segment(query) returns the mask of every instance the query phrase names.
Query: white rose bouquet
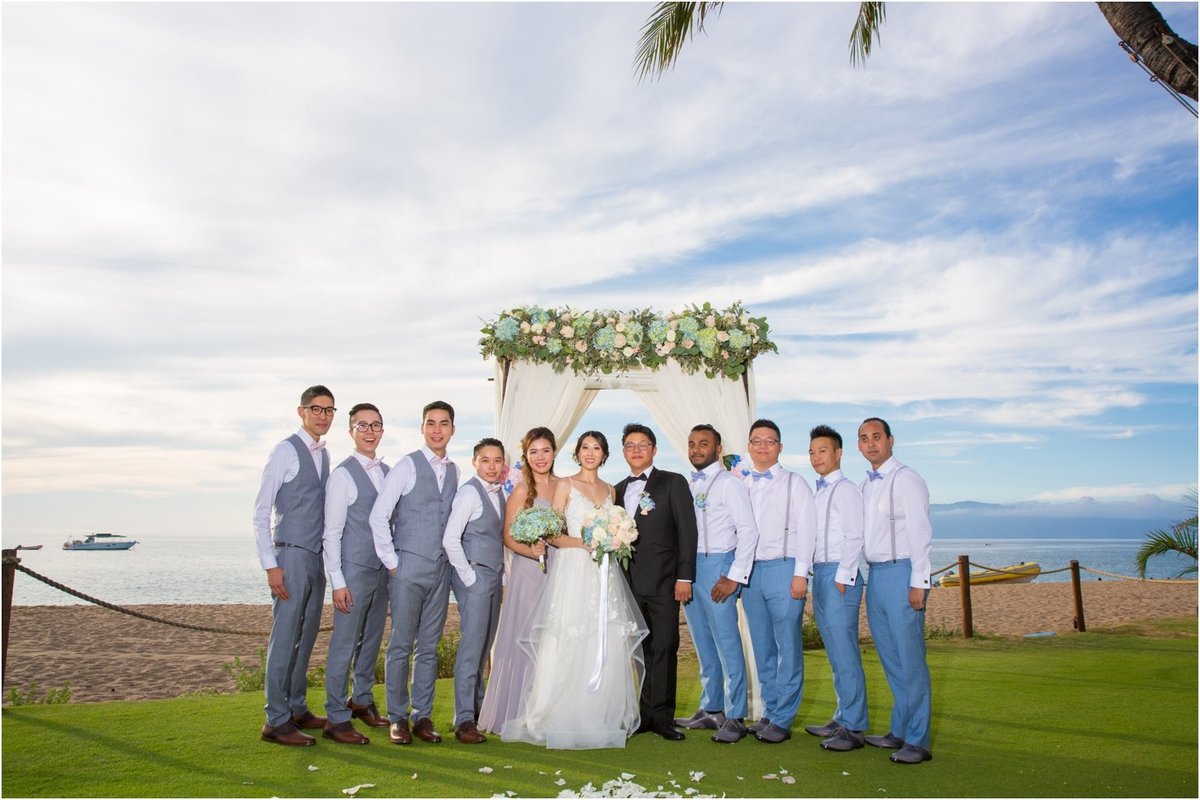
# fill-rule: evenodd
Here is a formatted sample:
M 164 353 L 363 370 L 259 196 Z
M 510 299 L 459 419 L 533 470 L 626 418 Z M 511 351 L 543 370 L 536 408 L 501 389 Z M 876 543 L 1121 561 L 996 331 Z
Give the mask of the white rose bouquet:
M 597 563 L 601 563 L 605 554 L 611 554 L 622 566 L 626 566 L 633 553 L 633 543 L 639 538 L 635 522 L 622 507 L 616 505 L 606 508 L 595 508 L 585 516 L 582 528 L 582 537 L 585 543 L 593 547 L 593 558 Z

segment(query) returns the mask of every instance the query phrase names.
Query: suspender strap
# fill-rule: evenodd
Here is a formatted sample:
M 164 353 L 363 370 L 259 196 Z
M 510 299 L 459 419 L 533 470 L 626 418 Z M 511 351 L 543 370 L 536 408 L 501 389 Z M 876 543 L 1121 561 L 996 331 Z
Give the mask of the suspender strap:
M 788 558 L 788 544 L 790 536 L 790 510 L 792 494 L 792 483 L 793 473 L 789 472 L 787 478 L 785 513 L 784 526 L 783 558 Z
M 895 472 L 889 487 L 889 496 L 891 553 L 893 562 L 897 561 L 896 538 L 896 519 L 894 499 L 894 491 L 895 483 L 900 472 L 907 468 L 906 466 L 901 466 Z
M 827 501 L 826 518 L 824 529 L 824 562 L 829 562 L 829 557 L 828 547 L 829 541 L 829 532 L 831 519 L 832 501 L 836 489 L 841 483 L 848 479 L 843 476 L 830 487 L 829 494 Z
M 708 526 L 707 522 L 708 502 L 708 496 L 712 486 L 723 470 L 718 470 L 705 486 L 703 494 L 704 498 L 704 504 L 701 510 L 702 521 L 701 523 L 703 540 L 702 545 L 704 554 L 708 555 Z

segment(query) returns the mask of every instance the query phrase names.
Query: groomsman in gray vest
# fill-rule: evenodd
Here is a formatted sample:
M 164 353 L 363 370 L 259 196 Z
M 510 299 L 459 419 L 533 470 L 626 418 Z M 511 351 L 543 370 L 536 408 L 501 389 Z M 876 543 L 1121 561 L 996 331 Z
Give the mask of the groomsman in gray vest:
M 330 462 L 321 437 L 329 431 L 335 411 L 333 394 L 327 387 L 318 384 L 303 391 L 297 411 L 302 424 L 298 431 L 273 448 L 263 472 L 254 510 L 254 530 L 257 552 L 273 597 L 273 622 L 268 644 L 265 669 L 266 722 L 261 735 L 265 741 L 291 746 L 314 745 L 316 740 L 300 729 L 323 729 L 327 721 L 311 713 L 306 702 L 308 661 L 319 629 L 325 590 L 321 559 L 325 490 Z
M 431 720 L 437 674 L 437 644 L 441 636 L 448 611 L 449 589 L 449 567 L 441 542 L 460 477 L 456 466 L 445 454 L 454 430 L 454 409 L 445 401 L 435 401 L 424 407 L 422 417 L 423 446 L 403 458 L 387 475 L 369 518 L 377 555 L 388 572 L 392 628 L 386 658 L 385 677 L 390 740 L 395 744 L 410 745 L 413 735 L 429 744 L 442 741 Z M 410 657 L 412 670 L 410 694 Z
M 376 553 L 368 518 L 389 468 L 375 455 L 383 433 L 382 417 L 376 405 L 361 402 L 351 409 L 349 433 L 356 450 L 333 471 L 327 481 L 323 554 L 335 610 L 326 666 L 326 704 L 327 720 L 323 736 L 344 744 L 367 744 L 370 739 L 354 730 L 350 720 L 356 716 L 372 727 L 389 727 L 389 721 L 379 715 L 373 694 L 375 667 L 385 623 L 387 608 L 387 573 Z M 353 664 L 352 695 L 346 695 Z
M 459 611 L 461 636 L 456 659 L 454 680 L 455 700 L 455 738 L 463 744 L 482 744 L 487 738 L 478 730 L 477 721 L 484 696 L 483 670 L 495 636 L 500 612 L 504 555 L 503 532 L 506 504 L 500 481 L 505 466 L 504 445 L 496 438 L 484 438 L 475 445 L 472 462 L 477 473 L 457 491 L 443 538 L 443 545 L 452 569 L 450 578 Z

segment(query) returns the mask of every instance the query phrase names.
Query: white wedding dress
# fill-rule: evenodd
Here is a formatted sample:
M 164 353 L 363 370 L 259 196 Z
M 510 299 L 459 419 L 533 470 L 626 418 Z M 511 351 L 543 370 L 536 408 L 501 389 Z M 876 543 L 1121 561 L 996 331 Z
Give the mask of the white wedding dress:
M 519 642 L 535 662 L 524 687 L 520 716 L 505 722 L 501 739 L 543 745 L 551 749 L 622 748 L 639 725 L 639 696 L 645 670 L 640 643 L 648 631 L 619 565 L 611 556 L 606 566 L 596 565 L 587 549 L 572 547 L 557 550 L 550 568 L 549 581 L 529 629 Z M 580 538 L 585 515 L 596 506 L 573 485 L 565 512 L 567 533 Z M 607 606 L 604 618 L 605 654 L 598 675 L 596 670 L 599 647 L 601 582 L 602 570 L 607 572 Z

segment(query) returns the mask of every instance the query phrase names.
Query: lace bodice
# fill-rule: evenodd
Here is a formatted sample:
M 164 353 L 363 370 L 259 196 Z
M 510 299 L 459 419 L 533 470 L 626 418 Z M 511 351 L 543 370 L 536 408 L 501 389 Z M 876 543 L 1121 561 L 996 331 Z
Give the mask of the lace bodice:
M 564 513 L 566 521 L 568 535 L 582 539 L 582 529 L 585 517 L 592 510 L 597 507 L 585 494 L 572 483 L 570 496 Z M 601 507 L 607 508 L 612 506 L 611 497 L 607 497 Z

